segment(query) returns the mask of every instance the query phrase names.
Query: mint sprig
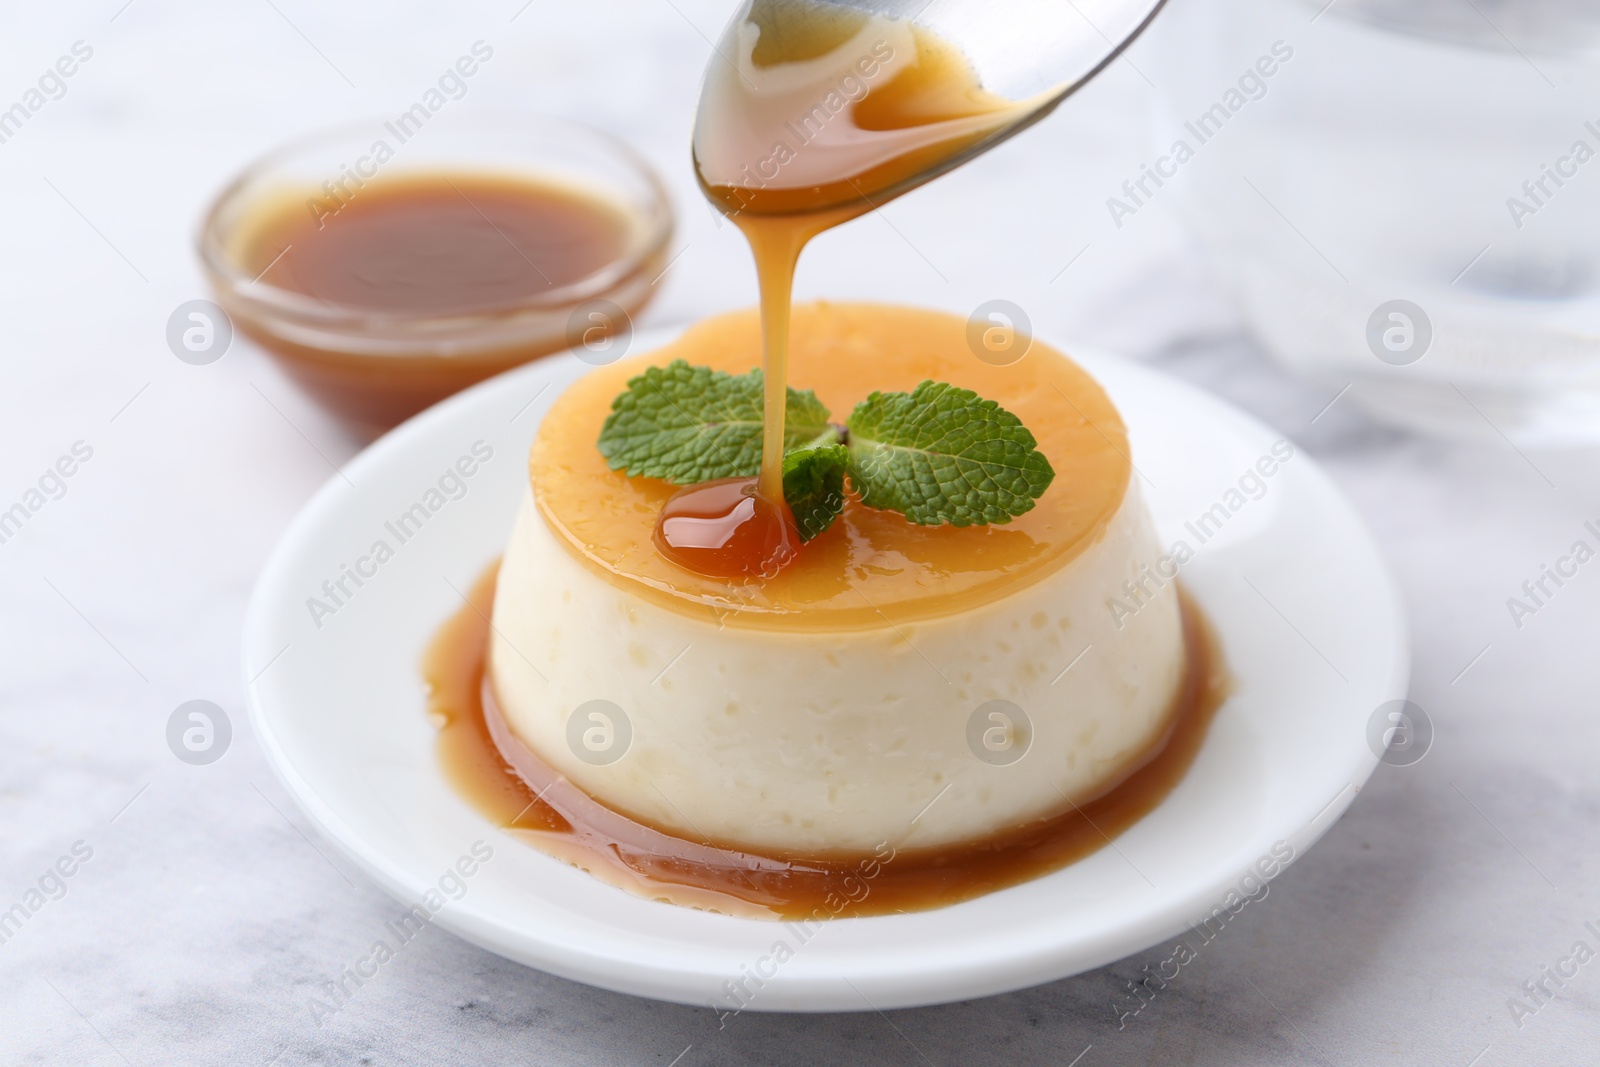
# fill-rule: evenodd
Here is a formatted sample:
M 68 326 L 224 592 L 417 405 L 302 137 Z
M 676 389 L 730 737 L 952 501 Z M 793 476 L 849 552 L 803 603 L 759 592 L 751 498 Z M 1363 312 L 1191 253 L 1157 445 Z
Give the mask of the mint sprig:
M 676 360 L 666 366 L 650 368 L 629 382 L 627 390 L 615 399 L 597 445 L 611 467 L 633 476 L 657 478 L 680 484 L 692 484 L 721 478 L 756 475 L 761 457 L 763 376 L 760 368 L 739 376 Z M 827 410 L 812 392 L 790 389 L 784 430 L 786 449 L 833 438 Z
M 828 423 L 829 411 L 811 391 L 788 390 L 785 430 L 784 494 L 805 542 L 813 539 L 833 524 L 852 489 L 866 506 L 897 511 L 915 524 L 963 526 L 1006 523 L 1030 510 L 1054 479 L 1054 471 L 1033 436 L 1014 414 L 969 390 L 929 380 L 909 392 L 875 392 L 857 405 L 844 428 Z M 614 401 L 597 446 L 613 469 L 682 484 L 758 474 L 761 459 L 762 371 L 733 375 L 678 360 L 635 377 Z

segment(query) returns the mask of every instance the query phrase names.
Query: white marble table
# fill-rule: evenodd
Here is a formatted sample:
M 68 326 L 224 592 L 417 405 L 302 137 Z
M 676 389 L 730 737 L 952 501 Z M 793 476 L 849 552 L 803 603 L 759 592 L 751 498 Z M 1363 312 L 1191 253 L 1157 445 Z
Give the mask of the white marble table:
M 509 104 L 585 119 L 633 141 L 669 178 L 681 215 L 680 254 L 647 321 L 672 323 L 752 301 L 755 287 L 741 241 L 697 200 L 686 161 L 699 70 L 731 4 L 723 0 L 312 4 L 302 0 L 236 0 L 228 4 L 106 0 L 91 4 L 13 5 L 0 38 L 0 107 L 8 107 L 80 39 L 93 53 L 0 149 L 0 321 L 4 324 L 0 509 L 20 500 L 78 441 L 93 453 L 0 549 L 5 638 L 0 643 L 0 911 L 46 882 L 39 906 L 0 946 L 0 1063 L 516 1063 L 569 1064 L 928 1063 L 1446 1065 L 1593 1063 L 1600 1029 L 1600 962 L 1586 963 L 1518 1026 L 1506 1002 L 1600 926 L 1599 564 L 1587 567 L 1519 631 L 1504 602 L 1600 518 L 1600 462 L 1543 457 L 1550 484 L 1509 448 L 1461 449 L 1380 429 L 1341 403 L 1311 424 L 1330 396 L 1287 378 L 1248 340 L 1207 262 L 1162 202 L 1115 230 L 1103 201 L 1140 162 L 1149 85 L 1123 62 L 1047 123 L 961 172 L 819 241 L 801 266 L 799 293 L 905 300 L 964 312 L 997 295 L 1024 305 L 1041 333 L 1132 354 L 1221 393 L 1279 428 L 1328 466 L 1366 515 L 1402 586 L 1416 631 L 1414 697 L 1434 718 L 1438 742 L 1416 767 L 1382 767 L 1339 824 L 1120 1031 L 1114 1006 L 1163 945 L 1093 973 L 1003 997 L 924 1010 L 809 1017 L 742 1015 L 720 1029 L 711 1011 L 633 1000 L 527 970 L 430 929 L 348 1007 L 318 1026 L 308 1000 L 392 915 L 394 903 L 329 853 L 278 786 L 248 731 L 237 643 L 248 590 L 277 534 L 311 492 L 359 447 L 244 342 L 209 368 L 181 364 L 164 345 L 164 322 L 178 303 L 204 294 L 190 244 L 200 206 L 244 161 L 280 140 L 333 119 L 402 110 L 477 39 L 496 50 L 461 105 Z M 175 760 L 163 734 L 173 708 L 194 697 L 217 701 L 233 718 L 232 748 L 210 767 Z

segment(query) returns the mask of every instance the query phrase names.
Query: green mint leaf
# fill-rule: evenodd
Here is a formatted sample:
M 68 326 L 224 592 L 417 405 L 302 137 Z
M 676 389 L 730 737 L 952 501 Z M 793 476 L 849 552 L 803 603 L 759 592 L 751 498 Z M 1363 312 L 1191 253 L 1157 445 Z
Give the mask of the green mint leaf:
M 1030 510 L 1055 476 L 1034 438 L 1016 416 L 971 391 L 926 380 L 910 393 L 875 392 L 853 410 L 848 422 L 851 480 L 865 505 L 903 512 L 911 522 L 924 525 L 947 523 L 957 526 L 1006 522 Z
M 610 467 L 634 476 L 653 477 L 679 484 L 693 484 L 720 478 L 756 475 L 760 466 L 762 426 L 762 373 L 759 368 L 737 376 L 676 360 L 664 367 L 653 367 L 628 382 L 627 390 L 615 399 L 597 442 Z M 829 439 L 828 411 L 812 392 L 790 389 L 788 395 L 785 431 L 786 448 Z
M 842 444 L 834 443 L 800 449 L 786 454 L 783 465 L 783 493 L 797 524 L 802 542 L 807 542 L 825 531 L 842 511 L 845 501 L 845 476 L 850 463 L 850 450 Z

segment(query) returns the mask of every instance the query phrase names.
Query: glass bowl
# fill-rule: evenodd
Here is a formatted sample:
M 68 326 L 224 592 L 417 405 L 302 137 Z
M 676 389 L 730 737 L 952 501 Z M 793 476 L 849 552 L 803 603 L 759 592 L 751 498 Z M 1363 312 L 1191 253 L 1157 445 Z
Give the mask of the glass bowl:
M 253 164 L 223 190 L 206 215 L 198 237 L 198 255 L 218 300 L 238 329 L 264 346 L 309 394 L 362 432 L 378 432 L 468 385 L 543 355 L 585 344 L 598 353 L 609 350 L 601 339 L 625 332 L 654 293 L 654 283 L 665 268 L 673 227 L 672 209 L 661 181 L 643 159 L 615 138 L 576 123 L 514 111 L 461 110 L 420 118 L 411 112 L 397 120 L 371 119 L 313 134 L 274 150 Z M 339 213 L 379 186 L 438 178 L 520 182 L 563 191 L 611 209 L 625 222 L 613 256 L 596 270 L 444 313 L 424 306 L 372 308 L 274 284 L 274 262 L 261 266 L 259 250 L 267 230 L 283 221 L 285 207 L 301 203 L 318 227 L 339 225 Z M 292 243 L 278 255 L 293 255 Z
M 1171 198 L 1220 261 L 1251 326 L 1273 356 L 1311 381 L 1388 423 L 1441 436 L 1552 451 L 1600 447 L 1600 188 L 1594 183 L 1600 119 L 1590 108 L 1600 90 L 1600 11 L 1578 0 L 1527 0 L 1490 4 L 1403 0 L 1185 0 L 1160 21 L 1156 43 L 1164 65 L 1148 173 L 1131 182 L 1111 210 L 1118 228 L 1154 198 Z

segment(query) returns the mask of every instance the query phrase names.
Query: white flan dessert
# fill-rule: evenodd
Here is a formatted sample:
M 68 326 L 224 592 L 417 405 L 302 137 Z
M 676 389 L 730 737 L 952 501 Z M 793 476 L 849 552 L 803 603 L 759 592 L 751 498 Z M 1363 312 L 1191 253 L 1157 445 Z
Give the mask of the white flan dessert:
M 652 540 L 659 514 L 677 486 L 612 470 L 595 445 L 616 396 L 646 368 L 679 360 L 740 374 L 760 364 L 760 325 L 753 310 L 702 322 L 662 349 L 593 371 L 568 388 L 545 417 L 531 451 L 529 489 L 498 573 L 489 656 L 489 686 L 509 729 L 541 760 L 603 805 L 671 835 L 783 858 L 867 853 L 883 843 L 915 848 L 973 843 L 1101 796 L 1158 746 L 1169 729 L 1187 660 L 1176 586 L 1149 582 L 1147 567 L 1162 555 L 1132 472 L 1125 426 L 1104 391 L 1076 364 L 1035 340 L 1021 362 L 996 367 L 974 357 L 962 318 L 922 310 L 865 304 L 816 304 L 796 307 L 791 328 L 790 383 L 844 412 L 875 390 L 908 390 L 927 379 L 948 382 L 998 402 L 1031 429 L 1056 478 L 1031 509 L 1002 525 L 923 527 L 850 498 L 836 522 L 774 576 L 736 581 L 695 574 L 666 559 Z M 625 751 L 608 763 L 572 742 L 573 713 L 597 700 L 622 712 Z M 1130 582 L 1143 588 L 1137 613 L 1114 610 Z

